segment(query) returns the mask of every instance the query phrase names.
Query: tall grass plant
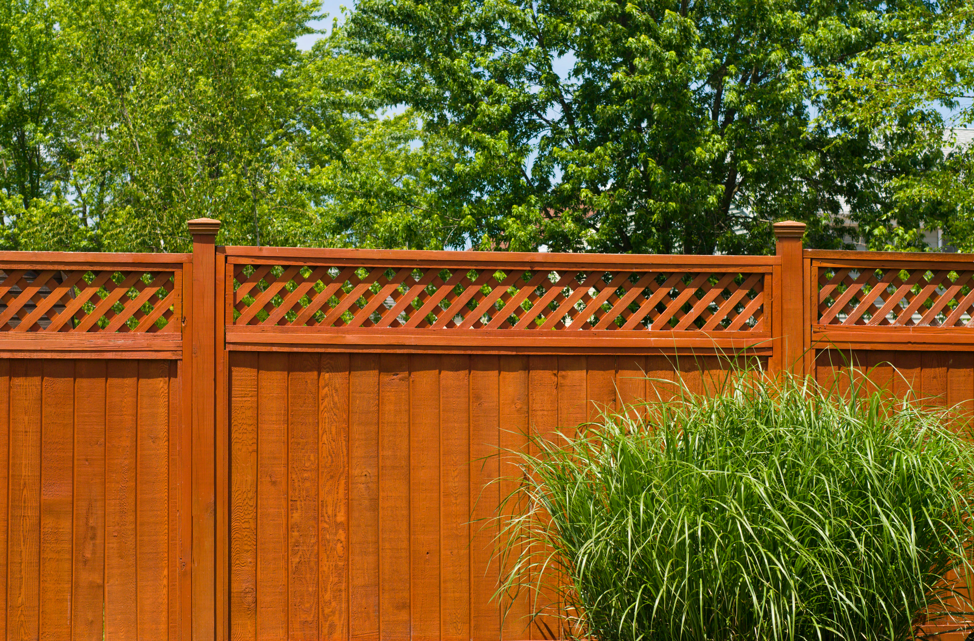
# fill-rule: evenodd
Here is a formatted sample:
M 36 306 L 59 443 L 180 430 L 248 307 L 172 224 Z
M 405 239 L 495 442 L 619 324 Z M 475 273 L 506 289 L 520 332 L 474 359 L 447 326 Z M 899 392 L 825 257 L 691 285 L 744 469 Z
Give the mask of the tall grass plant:
M 797 376 L 770 380 L 737 370 L 714 395 L 694 395 L 680 390 L 672 400 L 627 407 L 551 438 L 534 440 L 533 454 L 518 453 L 524 481 L 508 499 L 501 531 L 507 602 L 520 590 L 558 596 L 571 634 L 601 641 L 903 640 L 913 638 L 918 625 L 973 608 L 960 586 L 971 576 L 971 543 L 974 536 L 974 453 L 969 436 L 948 425 L 948 416 L 875 389 L 862 377 L 844 397 Z

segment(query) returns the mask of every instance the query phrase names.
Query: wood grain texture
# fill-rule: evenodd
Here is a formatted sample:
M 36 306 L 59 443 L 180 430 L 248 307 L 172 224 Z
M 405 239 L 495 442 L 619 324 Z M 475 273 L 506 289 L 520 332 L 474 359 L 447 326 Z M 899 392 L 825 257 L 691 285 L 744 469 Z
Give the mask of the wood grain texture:
M 378 401 L 379 359 L 377 355 L 351 355 L 349 381 L 350 396 L 349 405 L 349 591 L 349 632 L 351 638 L 376 639 L 379 635 L 379 462 L 378 441 L 379 415 Z
M 106 438 L 106 557 L 105 615 L 106 641 L 136 638 L 138 634 L 137 519 L 137 476 L 138 382 L 138 361 L 118 361 L 110 363 L 107 395 L 112 400 L 107 405 Z
M 678 364 L 676 357 L 658 356 L 650 356 L 645 358 L 646 394 L 646 401 L 650 403 L 670 400 L 678 396 L 680 392 L 679 377 L 677 372 Z
M 258 393 L 260 401 L 258 409 L 258 498 L 257 531 L 257 638 L 262 641 L 288 638 L 288 526 L 287 519 L 288 497 L 288 356 L 284 354 L 266 353 L 259 356 Z
M 71 361 L 43 361 L 43 395 L 41 456 L 40 571 L 40 639 L 67 639 L 72 637 L 71 595 L 72 579 L 72 532 L 74 421 L 74 390 L 75 364 Z
M 499 442 L 502 454 L 499 472 L 501 480 L 499 490 L 503 502 L 502 524 L 508 536 L 512 519 L 523 512 L 525 505 L 518 491 L 523 479 L 520 456 L 528 453 L 530 427 L 529 358 L 524 356 L 505 356 L 500 359 L 499 376 Z M 516 589 L 506 592 L 502 603 L 502 639 L 530 639 L 531 615 L 531 601 L 528 589 Z M 502 559 L 503 564 L 500 570 L 504 577 L 513 576 L 517 577 L 516 585 L 530 585 L 532 578 L 529 564 L 524 557 L 522 546 L 516 542 L 509 554 Z
M 78 361 L 76 365 L 75 397 L 74 508 L 73 597 L 73 636 L 80 641 L 100 641 L 103 637 L 103 624 L 105 577 L 106 459 L 106 363 L 102 361 Z
M 974 415 L 974 354 L 958 353 L 949 355 L 948 367 L 947 396 L 947 406 L 951 409 L 955 428 L 962 429 L 969 425 Z
M 542 356 L 532 356 L 529 361 L 530 370 L 529 379 L 529 418 L 532 436 L 541 439 L 551 439 L 558 424 L 558 357 Z M 558 577 L 556 573 L 548 569 L 552 567 L 551 549 L 547 548 L 531 550 L 532 574 L 532 584 L 538 587 L 537 593 L 533 594 L 532 613 L 535 617 L 531 631 L 531 638 L 556 638 L 560 629 L 559 604 L 556 594 Z M 536 445 L 531 443 L 531 454 L 537 456 L 539 452 Z M 543 570 L 540 578 L 534 574 L 534 570 Z M 631 385 L 633 381 L 626 381 Z
M 319 360 L 316 354 L 291 354 L 288 358 L 288 500 L 288 626 L 290 639 L 318 639 L 318 634 L 318 485 L 318 445 L 319 431 L 318 388 Z
M 318 482 L 319 514 L 319 636 L 324 639 L 347 639 L 349 631 L 348 530 L 349 472 L 349 356 L 341 354 L 323 354 L 320 361 L 319 392 L 319 478 Z
M 230 362 L 231 507 L 230 512 L 230 636 L 233 641 L 255 641 L 257 620 L 257 481 L 257 437 L 259 401 L 258 390 L 258 355 L 253 353 L 241 353 L 232 355 Z
M 471 358 L 470 387 L 470 502 L 472 511 L 471 524 L 471 635 L 474 640 L 497 641 L 501 633 L 501 615 L 498 601 L 494 599 L 500 580 L 498 561 L 495 557 L 495 544 L 499 531 L 497 514 L 500 504 L 500 488 L 496 481 L 499 471 L 500 424 L 499 407 L 499 360 L 497 356 L 484 355 Z
M 920 373 L 922 384 L 922 398 L 925 405 L 933 409 L 946 409 L 947 405 L 948 377 L 948 368 L 950 354 L 941 352 L 926 352 L 921 355 Z
M 168 601 L 168 530 L 169 485 L 168 478 L 169 363 L 165 361 L 140 361 L 139 368 L 137 457 L 137 530 L 138 624 L 140 637 L 163 639 L 168 635 L 169 606 Z
M 169 429 L 168 438 L 169 449 L 167 453 L 169 482 L 168 525 L 169 599 L 169 639 L 174 641 L 181 638 L 180 599 L 181 581 L 185 572 L 182 568 L 179 518 L 184 504 L 181 497 L 181 483 L 179 458 L 182 422 L 182 411 L 180 369 L 181 363 L 177 361 L 169 361 Z
M 620 411 L 624 409 L 629 416 L 634 417 L 642 413 L 637 404 L 651 399 L 647 393 L 646 357 L 638 356 L 620 356 L 617 360 L 617 368 L 615 385 L 617 392 L 617 407 Z
M 379 387 L 379 526 L 380 634 L 380 638 L 392 640 L 408 638 L 410 634 L 410 539 L 406 535 L 410 518 L 409 490 L 410 486 L 409 381 L 408 356 L 389 354 L 380 356 Z
M 7 639 L 7 618 L 8 612 L 7 603 L 8 593 L 7 589 L 8 571 L 8 549 L 10 506 L 9 482 L 11 470 L 10 446 L 11 426 L 9 421 L 10 415 L 10 361 L 0 359 L 0 460 L 5 466 L 0 473 L 0 639 Z
M 604 412 L 613 412 L 616 406 L 617 396 L 615 386 L 616 380 L 616 358 L 612 356 L 591 356 L 587 360 L 586 404 L 587 406 L 587 421 L 598 421 Z
M 41 447 L 42 363 L 35 361 L 13 361 L 10 366 L 10 450 L 9 454 L 10 500 L 8 528 L 7 639 L 36 639 L 39 634 L 40 506 L 40 471 Z
M 578 426 L 587 420 L 589 400 L 590 396 L 587 387 L 587 359 L 583 356 L 563 356 L 558 358 L 557 409 L 557 424 L 559 432 L 567 439 L 575 439 Z M 564 622 L 571 618 L 577 618 L 578 613 L 567 611 L 568 604 L 563 601 L 559 603 L 558 613 L 561 620 L 558 630 L 561 637 L 565 637 L 572 632 Z M 564 573 L 564 567 L 559 567 L 556 580 L 562 591 L 570 584 L 570 578 Z
M 410 355 L 409 411 L 410 429 L 409 435 L 410 477 L 409 493 L 410 509 L 410 613 L 412 638 L 418 641 L 438 641 L 440 637 L 440 372 L 440 358 L 432 355 Z
M 440 478 L 441 568 L 440 606 L 441 638 L 447 640 L 470 638 L 470 513 L 469 494 L 470 460 L 469 439 L 469 392 L 470 358 L 466 356 L 444 356 L 441 361 L 440 384 L 440 454 L 441 474 Z

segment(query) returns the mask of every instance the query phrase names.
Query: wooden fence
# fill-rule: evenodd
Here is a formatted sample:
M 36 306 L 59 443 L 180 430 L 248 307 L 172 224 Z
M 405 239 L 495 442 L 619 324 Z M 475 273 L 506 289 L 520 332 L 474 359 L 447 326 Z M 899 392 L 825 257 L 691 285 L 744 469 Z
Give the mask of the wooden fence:
M 829 383 L 848 359 L 869 367 L 899 395 L 911 387 L 928 402 L 974 409 L 974 256 L 803 251 L 800 223 L 777 224 L 778 252 L 774 257 L 623 256 L 216 247 L 217 221 L 192 221 L 193 253 L 182 255 L 0 253 L 0 420 L 7 428 L 0 437 L 0 588 L 0 628 L 7 639 L 534 639 L 559 626 L 552 616 L 531 623 L 528 600 L 500 604 L 492 598 L 501 571 L 491 554 L 494 527 L 483 527 L 512 486 L 489 481 L 514 472 L 512 463 L 491 453 L 527 446 L 525 432 L 542 434 L 587 420 L 604 408 L 672 392 L 666 379 L 703 393 L 724 368 L 723 353 L 746 353 L 771 371 L 794 368 Z

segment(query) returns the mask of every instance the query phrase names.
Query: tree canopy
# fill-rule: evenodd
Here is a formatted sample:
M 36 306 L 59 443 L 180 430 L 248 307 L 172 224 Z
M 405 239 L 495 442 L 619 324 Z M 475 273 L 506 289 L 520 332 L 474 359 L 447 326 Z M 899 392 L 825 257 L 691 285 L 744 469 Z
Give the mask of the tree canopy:
M 320 40 L 311 52 L 299 51 L 294 39 L 310 32 L 317 5 L 306 0 L 0 0 L 0 66 L 4 71 L 0 87 L 0 210 L 4 215 L 3 246 L 21 249 L 81 249 L 178 251 L 189 246 L 185 220 L 207 215 L 224 221 L 220 242 L 242 244 L 408 246 L 423 234 L 421 218 L 408 214 L 422 204 L 414 184 L 423 168 L 413 160 L 417 121 L 409 112 L 386 118 L 372 88 L 382 83 L 378 63 L 342 53 L 339 37 Z
M 936 47 L 944 44 L 935 27 L 955 6 L 914 0 L 815 1 L 799 0 L 437 0 L 360 0 L 350 22 L 356 51 L 388 63 L 394 71 L 389 99 L 407 104 L 420 114 L 429 133 L 446 137 L 459 147 L 453 176 L 444 179 L 455 187 L 441 209 L 455 211 L 476 245 L 530 249 L 541 244 L 567 251 L 730 253 L 767 251 L 771 247 L 769 222 L 787 216 L 810 224 L 809 242 L 823 248 L 844 242 L 839 215 L 845 205 L 867 236 L 875 235 L 876 222 L 895 216 L 908 226 L 950 215 L 939 201 L 924 198 L 923 211 L 905 220 L 900 189 L 941 166 L 940 141 L 929 136 L 936 125 L 936 104 L 905 102 L 893 126 L 879 126 L 842 109 L 855 100 L 854 88 L 836 79 L 856 70 L 898 44 L 920 36 Z M 970 22 L 960 22 L 957 30 L 970 33 Z M 949 102 L 951 94 L 931 98 Z
M 771 251 L 770 222 L 789 217 L 809 223 L 808 244 L 836 248 L 861 233 L 872 247 L 922 247 L 921 228 L 939 227 L 962 249 L 974 225 L 970 153 L 944 143 L 948 127 L 973 120 L 961 97 L 974 94 L 971 11 L 964 2 L 755 0 L 359 0 L 346 21 L 304 52 L 294 44 L 320 17 L 314 0 L 0 0 L 0 248 L 175 251 L 188 248 L 185 220 L 204 215 L 224 220 L 219 242 L 235 244 L 492 249 L 627 252 L 742 253 Z

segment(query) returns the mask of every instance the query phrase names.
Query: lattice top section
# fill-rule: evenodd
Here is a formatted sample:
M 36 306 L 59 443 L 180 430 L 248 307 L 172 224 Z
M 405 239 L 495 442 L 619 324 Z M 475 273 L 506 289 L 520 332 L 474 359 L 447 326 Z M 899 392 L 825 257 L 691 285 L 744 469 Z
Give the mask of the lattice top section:
M 170 332 L 179 331 L 180 310 L 174 271 L 151 272 L 140 269 L 125 271 L 80 269 L 71 271 L 49 270 L 24 270 L 0 268 L 0 332 L 82 332 L 127 333 Z
M 233 264 L 233 321 L 234 325 L 342 328 L 468 329 L 507 330 L 694 330 L 747 332 L 764 330 L 764 273 L 712 272 L 701 273 L 646 271 L 616 271 L 455 269 L 402 267 L 379 267 Z
M 858 326 L 953 327 L 974 327 L 974 271 L 956 271 L 948 269 L 929 269 L 924 267 L 903 269 L 891 268 L 869 269 L 821 267 L 819 271 L 819 323 L 826 325 Z

